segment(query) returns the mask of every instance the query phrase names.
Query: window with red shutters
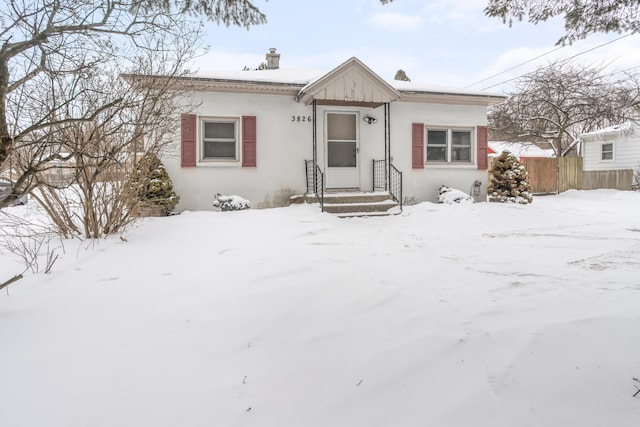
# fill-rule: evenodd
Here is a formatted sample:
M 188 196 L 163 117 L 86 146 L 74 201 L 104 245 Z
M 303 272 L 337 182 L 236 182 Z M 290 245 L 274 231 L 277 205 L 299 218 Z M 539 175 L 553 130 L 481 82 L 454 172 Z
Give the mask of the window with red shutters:
M 181 167 L 196 167 L 196 124 L 197 122 L 195 114 L 182 114 L 181 119 Z
M 420 123 L 412 123 L 412 168 L 424 168 L 424 125 Z
M 256 145 L 257 141 L 256 126 L 256 116 L 242 116 L 242 167 L 257 167 Z

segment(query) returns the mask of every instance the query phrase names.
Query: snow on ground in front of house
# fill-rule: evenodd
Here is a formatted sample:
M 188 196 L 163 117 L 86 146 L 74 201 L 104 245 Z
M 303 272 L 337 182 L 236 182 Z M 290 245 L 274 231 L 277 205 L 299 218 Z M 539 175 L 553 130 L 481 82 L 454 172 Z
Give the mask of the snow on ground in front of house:
M 599 190 L 535 198 L 531 206 L 484 203 L 461 205 L 418 204 L 393 217 L 340 219 L 313 206 L 231 212 L 185 212 L 178 216 L 146 219 L 124 237 L 94 242 L 65 241 L 65 254 L 50 274 L 29 275 L 0 292 L 0 415 L 5 426 L 196 426 L 546 426 L 637 426 L 640 421 L 640 397 L 632 398 L 640 371 L 640 193 Z M 6 252 L 0 259 L 1 281 L 21 271 L 21 266 Z

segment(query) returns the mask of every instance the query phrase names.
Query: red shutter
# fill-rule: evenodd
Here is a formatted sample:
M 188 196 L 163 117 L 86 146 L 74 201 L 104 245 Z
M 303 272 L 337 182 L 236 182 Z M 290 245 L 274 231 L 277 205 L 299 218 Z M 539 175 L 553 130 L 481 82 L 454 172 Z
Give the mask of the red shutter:
M 242 167 L 257 167 L 256 150 L 256 144 L 257 140 L 256 129 L 256 116 L 242 116 Z
M 488 167 L 488 130 L 487 126 L 477 126 L 477 168 L 485 171 Z
M 424 125 L 420 123 L 412 123 L 412 168 L 424 168 Z
M 181 119 L 181 167 L 196 167 L 196 114 L 182 114 Z

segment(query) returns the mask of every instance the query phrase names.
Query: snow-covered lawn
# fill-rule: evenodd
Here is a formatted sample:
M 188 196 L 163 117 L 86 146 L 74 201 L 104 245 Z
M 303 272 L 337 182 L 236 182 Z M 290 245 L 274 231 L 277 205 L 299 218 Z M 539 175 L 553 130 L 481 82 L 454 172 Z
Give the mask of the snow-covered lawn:
M 126 235 L 93 243 L 65 242 L 66 252 L 49 275 L 31 274 L 0 292 L 0 425 L 10 427 L 141 426 L 326 426 L 623 427 L 640 425 L 640 396 L 633 398 L 640 375 L 640 193 L 599 190 L 536 198 L 532 205 L 475 204 L 471 205 L 419 204 L 394 217 L 339 219 L 312 206 L 233 212 L 187 212 L 177 216 L 147 219 Z M 21 266 L 6 252 L 0 259 L 0 282 L 21 271 Z

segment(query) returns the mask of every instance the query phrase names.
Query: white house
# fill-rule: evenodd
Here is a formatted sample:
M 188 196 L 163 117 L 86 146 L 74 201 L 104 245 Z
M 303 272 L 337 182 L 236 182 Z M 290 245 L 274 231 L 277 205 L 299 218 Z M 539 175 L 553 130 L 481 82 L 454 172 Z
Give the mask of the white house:
M 403 198 L 421 201 L 437 201 L 439 186 L 444 185 L 468 191 L 476 182 L 476 196 L 483 199 L 486 193 L 487 143 L 487 106 L 502 101 L 504 96 L 484 92 L 435 87 L 408 82 L 383 80 L 357 58 L 352 58 L 328 72 L 279 69 L 279 56 L 273 48 L 267 55 L 268 70 L 200 74 L 182 78 L 185 87 L 193 88 L 194 111 L 182 116 L 181 140 L 174 153 L 163 160 L 181 198 L 177 210 L 210 210 L 215 193 L 239 195 L 251 201 L 253 207 L 271 207 L 287 205 L 292 195 L 314 192 L 314 181 L 326 191 L 337 190 L 365 191 L 384 190 L 397 191 L 400 171 Z
M 637 169 L 640 165 L 640 126 L 636 123 L 629 122 L 624 124 L 610 127 L 580 135 L 580 138 L 583 143 L 583 170 L 588 171 L 623 170 L 626 169 Z

